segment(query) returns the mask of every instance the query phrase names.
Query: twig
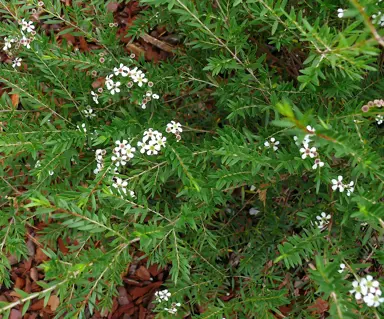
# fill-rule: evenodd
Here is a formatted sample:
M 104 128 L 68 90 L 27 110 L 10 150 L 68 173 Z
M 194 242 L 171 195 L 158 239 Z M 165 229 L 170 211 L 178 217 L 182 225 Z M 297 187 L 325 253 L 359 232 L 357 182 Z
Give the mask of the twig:
M 144 41 L 153 45 L 166 52 L 173 53 L 174 49 L 174 47 L 168 44 L 153 37 L 147 34 L 143 34 L 141 37 Z

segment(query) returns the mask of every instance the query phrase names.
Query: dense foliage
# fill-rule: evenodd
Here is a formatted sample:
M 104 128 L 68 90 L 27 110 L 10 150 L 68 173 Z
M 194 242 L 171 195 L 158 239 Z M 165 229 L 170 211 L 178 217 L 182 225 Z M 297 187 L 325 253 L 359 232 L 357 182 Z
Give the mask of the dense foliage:
M 384 313 L 378 283 L 383 270 L 384 256 L 382 249 L 384 220 L 383 107 L 384 103 L 383 48 L 384 2 L 363 0 L 340 1 L 328 0 L 305 1 L 297 0 L 140 0 L 142 10 L 122 36 L 111 9 L 111 1 L 39 1 L 0 0 L 2 63 L 0 67 L 1 99 L 0 172 L 0 276 L 3 287 L 11 287 L 9 255 L 16 256 L 20 260 L 27 257 L 26 231 L 39 223 L 46 225 L 37 235 L 49 259 L 42 265 L 45 275 L 41 292 L 31 295 L 19 290 L 20 299 L 12 304 L 0 301 L 0 310 L 6 318 L 11 308 L 23 303 L 25 312 L 33 298 L 48 298 L 53 293 L 61 299 L 56 318 L 85 318 L 86 314 L 111 308 L 113 297 L 135 249 L 144 252 L 149 264 L 171 265 L 170 275 L 162 289 L 168 289 L 172 296 L 157 294 L 156 309 L 160 318 L 190 316 L 194 318 L 283 318 L 282 309 L 289 308 L 288 318 L 380 318 Z M 180 42 L 169 45 L 174 53 L 159 63 L 130 54 L 123 37 L 129 37 L 131 43 L 161 25 Z M 63 254 L 57 247 L 58 238 L 69 238 L 69 253 Z M 321 312 L 315 305 L 320 300 L 330 306 Z M 72 37 L 81 40 L 79 47 L 71 42 Z

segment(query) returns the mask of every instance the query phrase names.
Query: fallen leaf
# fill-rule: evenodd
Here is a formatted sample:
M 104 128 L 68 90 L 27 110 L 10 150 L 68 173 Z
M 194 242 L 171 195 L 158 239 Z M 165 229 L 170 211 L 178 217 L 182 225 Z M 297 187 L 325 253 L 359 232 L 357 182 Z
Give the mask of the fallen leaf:
M 48 255 L 47 257 L 39 246 L 36 250 L 35 261 L 38 263 L 40 263 L 44 261 L 47 261 L 49 259 Z
M 145 308 L 141 305 L 140 304 L 139 313 L 139 319 L 144 319 L 146 318 L 146 314 L 147 312 Z
M 136 272 L 136 276 L 137 276 L 141 279 L 146 281 L 151 279 L 151 276 L 149 272 L 144 266 L 140 266 Z
M 80 45 L 79 43 L 80 48 L 82 51 L 83 52 L 91 51 L 90 50 L 88 46 L 88 43 L 86 41 L 84 37 L 79 37 Z
M 58 246 L 61 252 L 65 255 L 69 252 L 69 250 L 66 246 L 64 242 L 60 236 L 58 239 Z
M 149 286 L 143 287 L 134 287 L 130 292 L 130 294 L 134 300 L 144 295 L 152 290 L 157 288 L 161 286 L 163 282 L 159 281 L 148 285 Z
M 19 102 L 19 95 L 17 94 L 12 94 L 11 97 L 11 101 L 13 106 L 16 107 L 18 106 Z
M 30 278 L 34 281 L 38 281 L 39 277 L 38 279 L 38 272 L 36 268 L 34 266 L 32 269 L 31 267 L 30 274 Z
M 119 4 L 118 2 L 111 2 L 106 6 L 107 10 L 107 11 L 114 12 L 116 12 L 118 8 Z
M 105 78 L 99 78 L 95 80 L 91 85 L 94 89 L 96 89 L 103 86 L 105 81 Z
M 49 299 L 47 305 L 52 309 L 50 310 L 55 311 L 58 307 L 60 303 L 60 302 L 59 298 L 55 295 L 51 295 Z
M 259 196 L 259 200 L 263 203 L 264 207 L 266 206 L 266 199 L 267 193 L 267 189 L 261 190 L 259 189 L 257 192 Z
M 328 302 L 320 298 L 318 298 L 312 305 L 307 308 L 312 311 L 316 314 L 321 314 L 329 310 L 329 306 Z
M 15 288 L 21 289 L 23 288 L 25 284 L 25 280 L 23 278 L 19 277 L 17 277 L 15 281 L 14 289 Z
M 153 277 L 156 277 L 159 273 L 163 271 L 163 270 L 158 264 L 155 264 L 151 265 L 148 269 L 148 270 Z
M 12 309 L 10 315 L 9 319 L 22 319 L 22 315 L 20 311 L 16 309 Z
M 29 310 L 34 311 L 35 311 L 43 309 L 44 305 L 44 299 L 41 299 L 32 304 L 29 308 Z
M 119 295 L 118 300 L 118 304 L 121 305 L 126 305 L 130 303 L 128 294 L 125 288 L 126 287 L 121 286 L 117 288 Z

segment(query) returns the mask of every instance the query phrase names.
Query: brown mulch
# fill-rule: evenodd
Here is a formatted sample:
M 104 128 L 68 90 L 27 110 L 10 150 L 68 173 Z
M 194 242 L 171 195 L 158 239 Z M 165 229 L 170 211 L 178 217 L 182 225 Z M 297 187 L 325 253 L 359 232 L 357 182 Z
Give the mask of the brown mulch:
M 156 305 L 152 302 L 154 299 L 154 293 L 161 287 L 168 275 L 169 269 L 162 269 L 156 264 L 146 267 L 147 259 L 142 257 L 142 253 L 137 251 L 133 258 L 133 262 L 126 267 L 126 274 L 123 275 L 123 285 L 118 287 L 118 296 L 113 298 L 113 306 L 111 311 L 106 313 L 95 312 L 91 317 L 90 313 L 87 318 L 97 319 L 101 318 L 116 319 L 120 318 L 131 319 L 150 319 L 154 317 L 153 310 Z M 45 276 L 43 270 L 39 266 L 49 259 L 42 249 L 42 245 L 39 241 L 39 237 L 35 234 L 34 230 L 30 229 L 26 243 L 28 251 L 28 258 L 18 262 L 16 256 L 9 256 L 8 259 L 12 266 L 11 273 L 11 278 L 13 282 L 13 286 L 8 289 L 4 287 L 0 290 L 0 301 L 12 303 L 19 300 L 20 296 L 15 289 L 21 290 L 29 294 L 42 291 L 44 289 L 38 285 L 36 281 L 44 281 Z M 40 318 L 49 319 L 55 317 L 55 311 L 61 303 L 56 295 L 52 294 L 45 308 L 43 299 L 33 299 L 26 314 L 22 317 L 21 314 L 23 304 L 17 306 L 12 309 L 10 319 L 16 319 L 22 318 L 31 319 Z M 64 254 L 68 253 L 68 249 L 65 241 L 59 238 L 57 245 L 58 249 Z M 44 224 L 40 223 L 37 228 L 44 227 Z

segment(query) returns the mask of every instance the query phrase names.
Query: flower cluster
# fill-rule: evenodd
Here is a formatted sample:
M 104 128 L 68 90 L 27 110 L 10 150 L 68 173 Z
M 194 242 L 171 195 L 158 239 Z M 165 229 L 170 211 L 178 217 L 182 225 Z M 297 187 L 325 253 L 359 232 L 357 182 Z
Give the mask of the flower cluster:
M 143 99 L 141 103 L 141 105 L 142 109 L 146 109 L 146 104 L 150 101 L 152 100 L 150 99 L 159 99 L 159 95 L 157 94 L 153 94 L 152 91 L 148 90 L 144 96 L 143 94 Z
M 144 131 L 142 141 L 137 142 L 137 146 L 140 147 L 140 151 L 143 155 L 145 153 L 148 155 L 157 155 L 161 149 L 161 147 L 165 147 L 166 141 L 166 137 L 163 137 L 162 133 L 161 133 L 156 130 L 155 131 L 151 128 L 147 129 L 149 130 Z
M 380 289 L 380 285 L 378 281 L 373 279 L 372 275 L 368 275 L 359 281 L 353 281 L 352 285 L 353 289 L 349 292 L 355 295 L 356 300 L 362 300 L 370 307 L 377 307 L 384 302 L 384 298 L 381 297 L 382 293 Z
M 166 289 L 164 289 L 166 290 L 158 291 L 155 293 L 156 301 L 160 303 L 163 301 L 167 301 L 170 299 L 167 297 L 171 297 L 171 293 Z
M 12 52 L 12 49 L 18 50 L 21 45 L 29 49 L 31 43 L 34 39 L 34 35 L 36 35 L 35 27 L 32 21 L 27 21 L 24 19 L 18 22 L 21 27 L 20 36 L 12 37 L 4 37 L 4 43 L 3 50 L 10 56 L 14 55 L 15 52 Z M 12 60 L 12 68 L 20 67 L 22 59 L 17 57 Z M 15 44 L 14 49 L 13 44 Z
M 378 11 L 377 14 L 373 14 L 372 17 L 373 23 L 374 23 L 382 27 L 384 27 L 384 13 L 383 15 L 381 11 Z M 380 0 L 379 2 L 381 2 Z
M 280 142 L 278 141 L 276 141 L 276 139 L 272 137 L 269 141 L 265 141 L 264 144 L 265 147 L 268 148 L 272 147 L 274 151 L 277 151 L 278 150 L 278 146 L 276 146 L 280 144 Z
M 300 151 L 302 159 L 306 159 L 307 157 L 311 158 L 315 158 L 314 163 L 314 164 L 311 169 L 316 169 L 324 166 L 325 164 L 319 157 L 319 155 L 316 147 L 311 147 L 310 144 L 311 140 L 311 136 L 315 134 L 315 128 L 312 127 L 308 125 L 306 129 L 309 134 L 306 134 L 302 142 L 302 146 L 300 149 Z M 300 146 L 297 135 L 296 137 L 295 135 L 294 138 L 296 145 Z
M 325 228 L 329 223 L 330 218 L 331 220 L 331 216 L 329 213 L 328 215 L 324 212 L 322 212 L 321 215 L 317 216 L 316 217 L 317 221 L 315 221 L 317 228 L 321 229 L 325 229 Z
M 125 166 L 128 161 L 134 157 L 134 154 L 136 150 L 136 148 L 131 146 L 126 139 L 122 141 L 118 140 L 114 143 L 117 145 L 114 149 L 113 151 L 114 155 L 111 158 L 113 162 L 114 162 L 116 167 L 123 166 Z
M 104 157 L 106 154 L 106 150 L 101 149 L 97 149 L 95 153 L 95 158 L 97 163 L 97 167 L 94 171 L 95 174 L 97 174 L 103 169 L 104 165 Z
M 176 137 L 177 142 L 179 142 L 181 139 L 181 134 L 183 131 L 183 130 L 180 123 L 172 120 L 171 122 L 167 124 L 166 128 L 166 132 L 174 134 Z
M 167 302 L 171 296 L 171 294 L 166 288 L 165 290 L 159 291 L 158 290 L 155 294 L 156 300 L 158 303 L 163 303 L 161 302 L 166 301 Z M 173 302 L 170 307 L 171 308 L 164 307 L 164 310 L 171 314 L 176 314 L 178 310 L 178 307 L 182 306 L 180 305 L 182 304 L 178 303 Z
M 347 196 L 350 196 L 354 191 L 354 183 L 352 180 L 350 183 L 346 184 L 343 183 L 343 178 L 342 176 L 338 176 L 338 179 L 332 179 L 332 188 L 335 192 L 338 188 L 340 192 L 344 192 L 345 189 L 347 192 Z
M 143 88 L 146 83 L 150 89 L 155 84 L 146 78 L 146 74 L 135 66 L 129 67 L 120 62 L 119 66 L 113 67 L 113 73 L 106 76 L 105 81 L 105 85 L 110 94 L 114 95 L 121 92 L 121 89 L 124 85 L 128 88 L 132 88 L 136 83 L 139 88 Z M 157 94 L 153 93 L 151 90 L 147 90 L 143 96 L 143 100 L 141 101 L 141 105 L 142 109 L 146 109 L 148 102 L 152 100 L 156 100 L 161 97 Z M 91 91 L 92 98 L 95 103 L 99 104 L 98 100 L 99 96 L 96 92 Z M 101 64 L 105 62 L 104 53 L 100 59 Z M 98 92 L 102 94 L 103 89 L 99 87 Z M 134 55 L 131 55 L 131 59 L 135 57 Z M 122 77 L 122 79 L 118 79 L 117 77 Z M 97 75 L 96 71 L 94 75 L 95 76 Z
M 384 122 L 384 118 L 383 115 L 377 115 L 375 119 L 378 125 L 380 125 Z

